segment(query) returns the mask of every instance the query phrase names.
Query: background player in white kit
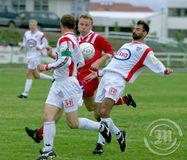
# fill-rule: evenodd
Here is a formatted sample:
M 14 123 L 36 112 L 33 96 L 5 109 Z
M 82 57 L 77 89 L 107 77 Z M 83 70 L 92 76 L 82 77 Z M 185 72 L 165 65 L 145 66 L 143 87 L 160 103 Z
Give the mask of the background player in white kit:
M 40 71 L 53 69 L 54 71 L 53 75 L 55 80 L 50 89 L 47 99 L 45 103 L 44 116 L 44 146 L 40 156 L 39 155 L 38 160 L 47 160 L 48 158 L 52 158 L 56 156 L 56 154 L 53 149 L 53 142 L 56 130 L 55 125 L 55 121 L 58 116 L 59 112 L 63 109 L 65 113 L 68 126 L 73 129 L 80 128 L 78 129 L 94 130 L 98 130 L 102 135 L 109 144 L 111 140 L 111 135 L 108 129 L 105 124 L 93 121 L 86 118 L 78 118 L 78 112 L 77 114 L 78 107 L 82 105 L 83 100 L 82 99 L 83 92 L 78 81 L 76 77 L 77 73 L 77 67 L 84 65 L 84 61 L 83 56 L 80 50 L 79 45 L 75 36 L 73 32 L 75 25 L 75 20 L 73 16 L 69 15 L 64 15 L 61 19 L 61 31 L 63 34 L 59 39 L 57 43 L 56 52 L 57 56 L 56 57 L 56 61 L 52 63 L 46 64 L 39 64 L 38 67 Z M 48 52 L 52 52 L 52 48 L 48 46 Z
M 52 76 L 47 75 L 43 73 L 39 73 L 39 72 L 37 69 L 37 65 L 41 63 L 41 57 L 43 53 L 42 50 L 45 49 L 48 43 L 46 38 L 45 37 L 44 33 L 38 30 L 37 25 L 37 21 L 33 19 L 29 21 L 29 29 L 31 30 L 26 31 L 23 37 L 23 44 L 21 47 L 21 49 L 25 48 L 26 50 L 27 69 L 25 86 L 24 91 L 24 92 L 19 95 L 18 98 L 27 98 L 29 94 L 30 89 L 32 85 L 32 80 L 33 76 L 35 79 L 42 79 L 53 80 Z
M 124 90 L 127 82 L 132 83 L 138 76 L 141 72 L 144 65 L 154 72 L 161 75 L 168 75 L 174 71 L 170 68 L 166 68 L 154 55 L 154 53 L 143 41 L 147 35 L 149 31 L 149 26 L 143 21 L 138 21 L 135 27 L 134 27 L 132 36 L 134 41 L 125 44 L 119 49 L 110 62 L 104 69 L 104 75 L 101 80 L 98 87 L 95 100 L 97 107 L 99 107 L 99 114 L 101 118 L 101 122 L 107 123 L 110 130 L 112 134 L 116 135 L 120 146 L 121 151 L 124 152 L 126 147 L 126 139 L 125 141 L 126 131 L 120 131 L 115 125 L 110 117 L 110 113 L 114 104 L 119 98 L 122 94 Z

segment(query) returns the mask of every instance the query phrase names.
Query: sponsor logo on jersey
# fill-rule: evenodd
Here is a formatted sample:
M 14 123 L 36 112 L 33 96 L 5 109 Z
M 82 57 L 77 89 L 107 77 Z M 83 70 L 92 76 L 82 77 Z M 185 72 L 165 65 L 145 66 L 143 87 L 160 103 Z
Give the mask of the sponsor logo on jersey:
M 32 48 L 36 46 L 37 44 L 37 42 L 33 39 L 29 39 L 28 41 L 27 39 L 27 44 L 26 44 L 28 48 Z
M 71 99 L 66 99 L 65 102 L 64 106 L 65 108 L 69 108 L 73 107 L 74 103 L 73 105 L 73 100 Z
M 114 56 L 115 59 L 122 60 L 127 60 L 131 57 L 131 53 L 129 49 L 125 48 L 121 48 L 121 50 L 120 48 Z
M 110 89 L 109 87 L 109 94 L 114 97 L 115 95 L 116 97 L 117 90 L 115 88 L 111 87 Z
M 153 64 L 157 64 L 158 62 L 155 57 L 151 55 L 150 57 Z

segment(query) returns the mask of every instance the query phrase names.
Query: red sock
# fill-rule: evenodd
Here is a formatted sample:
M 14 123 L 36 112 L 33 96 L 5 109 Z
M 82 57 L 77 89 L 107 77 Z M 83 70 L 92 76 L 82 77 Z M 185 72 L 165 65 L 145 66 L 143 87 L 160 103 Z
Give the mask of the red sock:
M 38 130 L 38 135 L 39 139 L 41 139 L 42 141 L 43 137 L 43 129 L 44 125 L 42 125 Z
M 115 104 L 116 105 L 121 105 L 125 103 L 126 105 L 128 102 L 128 98 L 127 100 L 126 96 L 122 96 L 122 98 L 121 96 Z

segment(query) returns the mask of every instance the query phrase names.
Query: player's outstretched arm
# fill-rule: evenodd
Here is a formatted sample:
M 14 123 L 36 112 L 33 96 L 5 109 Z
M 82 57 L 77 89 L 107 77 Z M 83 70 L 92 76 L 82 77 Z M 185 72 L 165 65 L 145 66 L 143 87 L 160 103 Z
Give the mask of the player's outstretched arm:
M 56 59 L 56 54 L 53 53 L 53 50 L 51 46 L 47 45 L 46 47 L 47 53 L 48 56 L 53 59 Z
M 38 70 L 40 71 L 44 71 L 49 70 L 48 67 L 48 65 L 44 64 L 39 64 L 37 67 Z
M 89 82 L 94 79 L 94 78 L 103 76 L 104 72 L 103 73 L 103 69 L 95 71 L 96 70 L 91 70 L 90 68 L 90 74 L 87 75 L 83 80 L 84 80 L 88 82 Z

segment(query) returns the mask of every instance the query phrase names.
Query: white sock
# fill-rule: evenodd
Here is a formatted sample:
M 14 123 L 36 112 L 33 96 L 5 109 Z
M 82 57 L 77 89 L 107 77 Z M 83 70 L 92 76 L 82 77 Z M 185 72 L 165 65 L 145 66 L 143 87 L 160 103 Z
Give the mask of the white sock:
M 44 122 L 44 128 L 43 132 L 44 146 L 43 151 L 47 151 L 52 150 L 53 146 L 54 137 L 56 133 L 56 131 L 55 122 L 53 121 L 49 122 Z
M 78 118 L 79 122 L 79 127 L 80 129 L 93 130 L 99 130 L 101 125 L 99 124 L 101 123 L 90 120 L 86 118 Z
M 32 79 L 26 79 L 24 91 L 22 94 L 26 96 L 28 96 L 30 89 L 32 85 Z
M 43 73 L 39 73 L 40 79 L 53 80 L 53 77 Z
M 119 139 L 121 135 L 121 132 L 120 131 L 115 124 L 114 124 L 112 119 L 110 118 L 101 118 L 101 121 L 103 121 L 107 123 L 108 125 L 108 127 L 111 133 L 117 136 L 117 139 Z
M 105 140 L 103 136 L 99 133 L 98 138 L 97 144 L 98 143 L 99 143 L 103 145 L 105 144 Z

